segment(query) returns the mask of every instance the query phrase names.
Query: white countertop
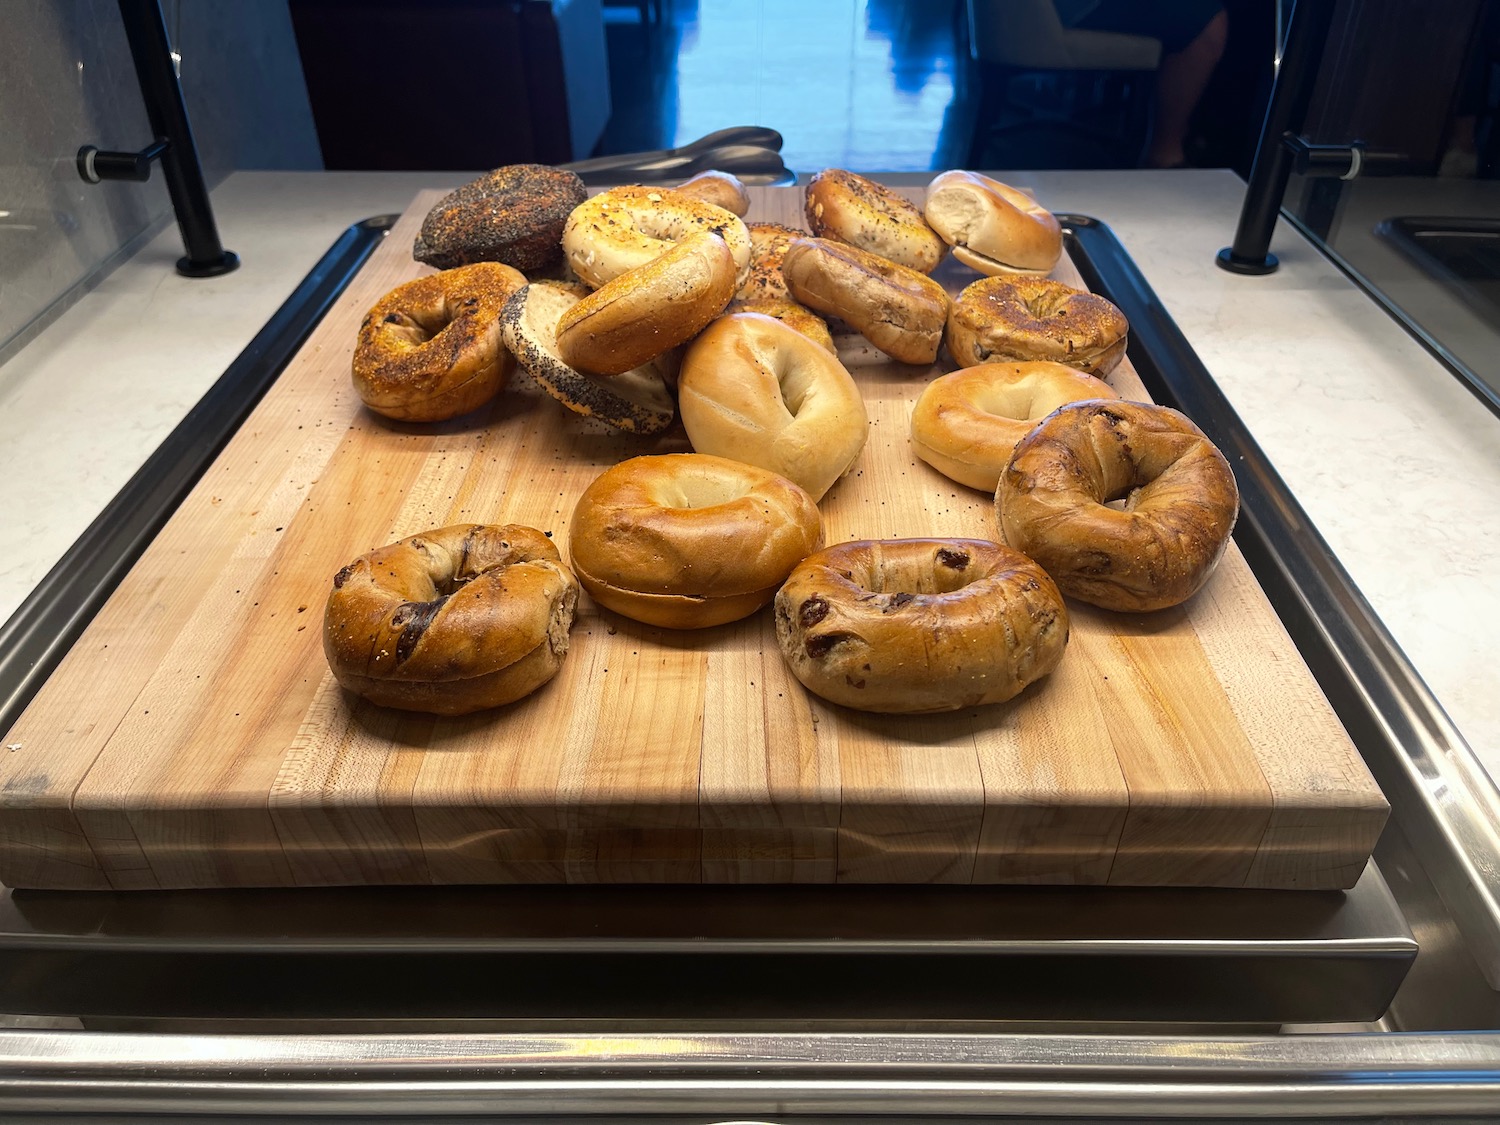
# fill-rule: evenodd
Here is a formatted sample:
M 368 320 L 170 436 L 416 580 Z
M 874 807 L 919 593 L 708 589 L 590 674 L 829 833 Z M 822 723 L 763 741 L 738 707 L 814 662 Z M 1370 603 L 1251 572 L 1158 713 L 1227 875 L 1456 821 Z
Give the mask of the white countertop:
M 1233 276 L 1214 267 L 1213 256 L 1231 238 L 1244 186 L 1234 175 L 1221 171 L 1109 172 L 1013 174 L 1053 210 L 1088 213 L 1109 223 L 1324 537 L 1492 773 L 1500 778 L 1500 582 L 1488 573 L 1500 557 L 1500 421 L 1306 241 L 1283 225 L 1273 245 L 1283 268 L 1264 279 Z M 182 245 L 171 226 L 0 369 L 0 472 L 10 484 L 1 502 L 12 545 L 0 567 L 0 616 L 8 616 L 260 328 L 346 226 L 372 215 L 403 210 L 418 189 L 459 184 L 460 174 L 243 172 L 233 175 L 212 194 L 224 244 L 242 255 L 242 269 L 216 280 L 183 280 L 172 269 Z

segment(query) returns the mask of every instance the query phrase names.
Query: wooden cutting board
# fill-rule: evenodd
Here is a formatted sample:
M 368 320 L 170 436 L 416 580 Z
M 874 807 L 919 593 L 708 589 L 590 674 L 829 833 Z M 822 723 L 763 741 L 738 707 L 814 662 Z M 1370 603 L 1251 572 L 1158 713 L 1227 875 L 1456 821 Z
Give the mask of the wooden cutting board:
M 564 669 L 543 691 L 501 710 L 449 721 L 384 711 L 347 698 L 328 675 L 319 639 L 332 574 L 368 549 L 426 529 L 462 521 L 532 524 L 564 544 L 575 498 L 603 467 L 634 454 L 685 449 L 684 438 L 636 439 L 579 418 L 519 380 L 488 409 L 443 425 L 394 424 L 362 410 L 348 377 L 357 321 L 388 288 L 427 271 L 410 259 L 411 240 L 439 192 L 420 195 L 6 737 L 0 760 L 0 880 L 13 887 L 134 888 L 489 882 L 1004 882 L 1338 888 L 1355 883 L 1387 815 L 1386 803 L 1234 546 L 1207 587 L 1182 608 L 1136 617 L 1073 606 L 1072 642 L 1059 670 L 1014 702 L 941 716 L 901 717 L 850 712 L 807 695 L 781 662 L 769 613 L 705 632 L 673 632 L 642 626 L 582 600 Z M 850 367 L 869 404 L 870 440 L 855 470 L 823 500 L 826 539 L 994 535 L 990 496 L 950 482 L 911 455 L 907 422 L 918 392 L 937 372 L 864 357 Z M 753 217 L 802 226 L 796 189 L 755 189 Z M 1126 399 L 1146 396 L 1127 362 L 1109 380 Z M 935 275 L 954 292 L 975 276 L 951 260 Z M 1055 276 L 1080 284 L 1066 259 Z

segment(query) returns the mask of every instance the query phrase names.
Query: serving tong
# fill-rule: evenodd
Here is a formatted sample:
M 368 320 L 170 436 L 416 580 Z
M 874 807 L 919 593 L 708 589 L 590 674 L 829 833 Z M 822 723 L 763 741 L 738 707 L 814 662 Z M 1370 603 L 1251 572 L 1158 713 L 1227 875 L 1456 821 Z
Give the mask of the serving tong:
M 780 155 L 783 138 L 776 130 L 760 126 L 737 126 L 716 131 L 676 148 L 596 157 L 559 166 L 576 172 L 586 183 L 651 182 L 679 181 L 705 171 L 716 170 L 730 173 L 748 183 L 764 185 L 793 183 L 796 174 L 787 169 Z

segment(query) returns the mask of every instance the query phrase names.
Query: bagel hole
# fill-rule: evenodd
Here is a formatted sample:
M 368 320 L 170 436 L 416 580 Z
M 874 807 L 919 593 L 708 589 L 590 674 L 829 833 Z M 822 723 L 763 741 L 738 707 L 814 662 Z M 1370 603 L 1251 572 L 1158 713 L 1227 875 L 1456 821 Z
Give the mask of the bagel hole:
M 909 596 L 940 595 L 955 592 L 969 584 L 965 577 L 966 568 L 940 565 L 930 558 L 923 560 L 885 558 L 873 568 L 862 585 L 872 594 L 895 596 Z
M 675 487 L 665 490 L 659 499 L 663 506 L 678 509 L 697 509 L 713 507 L 735 501 L 748 494 L 750 487 L 745 481 L 729 477 L 722 477 L 696 474 L 683 477 L 672 482 Z
M 384 322 L 388 333 L 412 347 L 420 346 L 428 342 L 443 331 L 452 322 L 453 314 L 445 299 L 436 308 L 426 307 L 407 312 L 395 312 L 385 315 Z

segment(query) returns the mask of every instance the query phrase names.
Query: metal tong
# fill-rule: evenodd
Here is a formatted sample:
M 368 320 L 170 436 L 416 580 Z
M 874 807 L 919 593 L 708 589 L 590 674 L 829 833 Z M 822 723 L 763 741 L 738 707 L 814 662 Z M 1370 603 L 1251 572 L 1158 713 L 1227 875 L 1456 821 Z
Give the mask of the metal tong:
M 781 184 L 793 182 L 795 174 L 787 169 L 780 156 L 783 138 L 776 130 L 758 126 L 739 126 L 716 131 L 677 148 L 598 157 L 561 165 L 577 173 L 588 183 L 633 181 L 646 182 L 678 181 L 708 170 L 725 171 L 751 184 Z

